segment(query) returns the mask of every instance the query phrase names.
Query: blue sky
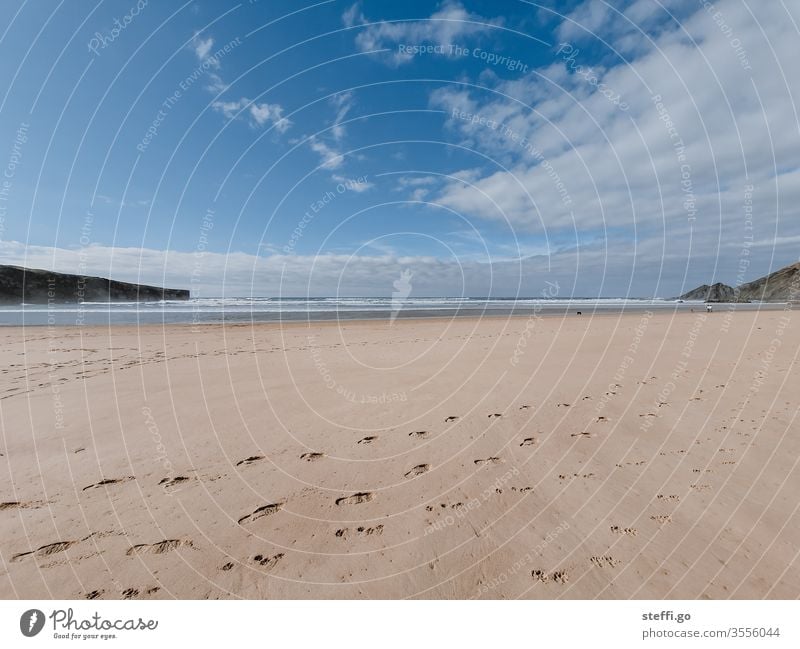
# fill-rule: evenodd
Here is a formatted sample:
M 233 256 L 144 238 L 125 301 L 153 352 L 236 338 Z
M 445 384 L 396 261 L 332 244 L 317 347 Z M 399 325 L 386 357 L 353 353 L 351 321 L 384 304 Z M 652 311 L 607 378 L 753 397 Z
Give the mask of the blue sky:
M 1 23 L 0 159 L 8 183 L 0 200 L 0 261 L 192 288 L 196 295 L 390 295 L 394 279 L 410 269 L 414 295 L 537 295 L 553 281 L 562 295 L 669 296 L 709 281 L 747 281 L 797 260 L 800 241 L 796 56 L 800 10 L 788 3 L 668 1 L 482 2 L 165 2 L 121 0 L 110 3 L 6 2 Z

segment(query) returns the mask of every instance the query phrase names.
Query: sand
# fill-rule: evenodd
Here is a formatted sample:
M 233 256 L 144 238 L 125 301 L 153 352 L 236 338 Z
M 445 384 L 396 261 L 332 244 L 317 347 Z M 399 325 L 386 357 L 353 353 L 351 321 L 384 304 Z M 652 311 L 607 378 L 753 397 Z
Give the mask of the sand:
M 800 427 L 798 421 L 800 327 L 795 312 L 729 313 L 721 306 L 714 313 L 528 318 L 441 319 L 274 325 L 0 329 L 0 425 L 0 597 L 9 598 L 793 598 L 800 596 Z

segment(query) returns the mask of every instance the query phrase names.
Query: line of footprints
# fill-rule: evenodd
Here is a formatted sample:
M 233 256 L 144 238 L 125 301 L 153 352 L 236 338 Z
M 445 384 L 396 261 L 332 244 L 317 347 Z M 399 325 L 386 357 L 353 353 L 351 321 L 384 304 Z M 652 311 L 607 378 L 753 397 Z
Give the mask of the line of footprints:
M 194 549 L 192 541 L 184 539 L 166 539 L 152 544 L 136 544 L 126 551 L 126 556 L 159 555 L 183 548 Z M 97 535 L 96 533 L 79 540 L 60 541 L 44 545 L 35 550 L 13 554 L 11 562 L 23 561 L 31 557 L 46 558 L 59 554 Z M 246 526 L 262 518 L 274 515 L 284 507 L 284 501 L 264 504 L 237 519 L 239 525 Z M 363 526 L 336 529 L 335 537 L 345 539 L 352 536 L 366 537 L 383 535 L 384 525 L 378 525 L 373 527 Z M 549 571 L 535 568 L 531 574 L 536 582 L 566 584 L 570 578 L 566 570 Z M 370 502 L 376 497 L 372 492 L 363 491 L 335 498 L 336 506 L 357 505 Z M 83 491 L 103 489 L 135 480 L 135 476 L 125 476 L 120 478 L 107 478 L 84 487 Z M 283 552 L 270 556 L 258 554 L 252 558 L 253 563 L 263 569 L 273 569 L 284 557 Z M 170 476 L 162 479 L 158 484 L 168 491 L 194 479 L 187 476 Z M 595 568 L 615 567 L 620 562 L 609 556 L 593 556 L 588 560 Z M 154 586 L 140 591 L 132 587 L 121 592 L 124 599 L 131 599 L 157 592 L 160 587 Z M 429 464 L 421 463 L 404 472 L 405 479 L 412 479 L 427 473 L 431 468 Z M 504 463 L 499 456 L 474 459 L 474 465 L 479 467 Z M 236 467 L 245 467 L 267 459 L 262 455 L 251 455 L 237 462 Z M 300 459 L 309 462 L 318 462 L 326 456 L 323 452 L 309 451 L 300 455 Z M 638 531 L 634 528 L 614 525 L 609 529 L 614 534 L 636 536 Z M 39 503 L 0 503 L 0 510 L 39 506 Z M 680 497 L 675 494 L 658 494 L 657 499 L 663 503 L 680 501 Z M 657 524 L 671 523 L 671 515 L 660 514 L 649 517 Z M 368 445 L 378 440 L 378 435 L 368 435 L 357 441 L 358 445 Z M 427 431 L 419 430 L 407 434 L 414 439 L 426 439 L 431 434 Z M 533 446 L 537 441 L 532 437 L 526 437 L 520 442 L 519 446 Z M 86 599 L 95 599 L 105 593 L 101 589 L 86 594 Z M 698 491 L 709 489 L 708 485 L 695 483 L 692 488 Z M 581 432 L 571 435 L 578 438 L 592 438 L 592 434 Z M 229 562 L 220 567 L 222 571 L 231 570 L 236 564 Z M 491 419 L 503 418 L 502 413 L 491 413 L 486 416 Z M 458 416 L 447 416 L 444 423 L 452 423 L 458 420 Z M 560 473 L 557 478 L 564 480 L 579 475 L 569 476 Z M 720 453 L 731 453 L 736 449 L 720 449 Z M 557 407 L 570 407 L 569 403 L 558 403 Z M 710 469 L 692 471 L 696 473 L 709 473 Z M 532 406 L 522 405 L 518 410 L 528 410 Z M 530 491 L 530 487 L 518 490 L 522 493 Z M 727 460 L 722 464 L 735 464 L 735 461 Z M 594 474 L 586 474 L 579 477 L 589 478 Z M 598 417 L 598 421 L 607 421 L 605 417 Z M 434 508 L 429 505 L 426 509 L 431 512 Z M 627 462 L 637 465 L 641 462 Z

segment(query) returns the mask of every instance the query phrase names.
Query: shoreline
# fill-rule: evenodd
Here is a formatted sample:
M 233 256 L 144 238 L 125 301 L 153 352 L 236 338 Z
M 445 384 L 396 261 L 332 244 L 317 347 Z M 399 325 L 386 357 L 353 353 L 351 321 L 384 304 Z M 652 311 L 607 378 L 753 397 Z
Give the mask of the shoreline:
M 650 311 L 656 313 L 677 315 L 687 313 L 705 312 L 705 303 L 691 303 L 673 304 L 649 303 L 623 306 L 582 307 L 578 304 L 567 306 L 560 305 L 556 307 L 548 306 L 538 309 L 525 306 L 514 311 L 499 309 L 461 309 L 467 313 L 436 311 L 429 312 L 410 308 L 399 312 L 393 320 L 391 312 L 345 311 L 337 317 L 322 313 L 308 317 L 309 313 L 293 312 L 298 317 L 271 317 L 260 319 L 249 319 L 246 312 L 234 312 L 225 319 L 212 319 L 213 314 L 206 314 L 210 319 L 201 321 L 173 320 L 151 321 L 161 315 L 157 313 L 143 313 L 148 321 L 140 323 L 133 321 L 83 323 L 79 324 L 59 322 L 54 323 L 40 322 L 25 324 L 0 322 L 0 330 L 19 328 L 40 328 L 44 327 L 71 328 L 162 327 L 182 326 L 195 327 L 218 326 L 247 326 L 276 325 L 280 326 L 325 323 L 384 322 L 422 322 L 430 320 L 472 320 L 506 318 L 512 319 L 585 317 L 635 315 Z M 791 302 L 764 302 L 760 303 L 713 303 L 714 313 L 791 311 L 794 306 Z M 107 316 L 108 312 L 93 311 L 93 316 Z M 363 317 L 363 313 L 373 313 L 373 317 Z M 36 312 L 47 316 L 46 311 Z

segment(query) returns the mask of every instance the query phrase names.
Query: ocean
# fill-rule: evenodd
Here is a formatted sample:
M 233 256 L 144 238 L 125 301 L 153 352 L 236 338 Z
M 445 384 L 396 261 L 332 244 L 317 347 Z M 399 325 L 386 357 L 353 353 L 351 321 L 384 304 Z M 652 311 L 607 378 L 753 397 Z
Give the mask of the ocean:
M 360 297 L 279 298 L 253 297 L 249 298 L 195 298 L 185 301 L 61 304 L 0 306 L 0 326 L 63 326 L 232 323 L 296 321 L 327 321 L 365 319 L 394 319 L 399 318 L 531 315 L 550 316 L 581 312 L 583 316 L 654 310 L 688 311 L 706 309 L 702 302 L 679 302 L 661 299 L 605 298 L 544 299 L 540 298 L 454 298 L 425 297 L 404 299 Z M 714 305 L 715 311 L 779 308 L 783 305 L 754 303 L 734 305 Z

